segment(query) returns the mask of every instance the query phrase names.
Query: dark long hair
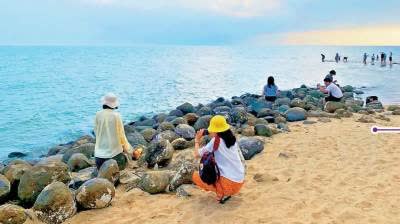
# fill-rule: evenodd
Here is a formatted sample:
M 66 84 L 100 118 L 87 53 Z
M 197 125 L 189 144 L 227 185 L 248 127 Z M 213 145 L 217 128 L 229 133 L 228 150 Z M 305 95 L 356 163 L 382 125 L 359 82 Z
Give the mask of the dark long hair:
M 225 144 L 227 147 L 228 148 L 229 148 L 235 144 L 236 142 L 236 138 L 233 133 L 229 128 L 227 131 L 217 133 L 217 134 L 220 138 L 224 140 Z
M 110 110 L 118 109 L 118 107 L 112 108 L 106 105 L 101 106 L 104 108 L 102 109 L 112 109 Z
M 273 76 L 269 76 L 268 79 L 268 87 L 274 86 L 275 85 L 274 81 L 274 77 Z

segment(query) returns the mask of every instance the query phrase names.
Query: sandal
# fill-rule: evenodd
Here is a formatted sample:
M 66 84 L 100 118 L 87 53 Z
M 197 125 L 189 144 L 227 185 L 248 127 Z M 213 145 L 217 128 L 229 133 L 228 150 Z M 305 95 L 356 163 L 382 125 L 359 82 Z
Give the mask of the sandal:
M 225 204 L 225 202 L 226 202 L 232 197 L 230 196 L 226 196 L 221 199 L 219 201 L 220 204 Z

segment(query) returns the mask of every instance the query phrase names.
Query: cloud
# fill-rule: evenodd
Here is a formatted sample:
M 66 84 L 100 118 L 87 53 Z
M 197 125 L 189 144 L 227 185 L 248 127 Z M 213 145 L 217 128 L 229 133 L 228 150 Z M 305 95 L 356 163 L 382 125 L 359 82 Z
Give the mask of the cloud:
M 180 8 L 189 9 L 197 11 L 205 11 L 227 16 L 236 17 L 242 17 L 246 18 L 266 16 L 270 13 L 280 8 L 285 0 L 190 0 L 192 1 L 184 0 L 168 0 L 170 1 L 154 0 L 141 1 L 133 0 L 81 0 L 85 3 L 103 6 L 117 6 L 128 7 L 140 10 L 170 8 Z
M 263 34 L 251 39 L 250 42 L 257 44 L 270 44 L 293 45 L 334 45 L 369 46 L 396 46 L 400 45 L 400 25 L 381 25 L 379 26 L 355 27 L 350 28 L 315 30 L 300 32 L 291 32 L 275 34 Z

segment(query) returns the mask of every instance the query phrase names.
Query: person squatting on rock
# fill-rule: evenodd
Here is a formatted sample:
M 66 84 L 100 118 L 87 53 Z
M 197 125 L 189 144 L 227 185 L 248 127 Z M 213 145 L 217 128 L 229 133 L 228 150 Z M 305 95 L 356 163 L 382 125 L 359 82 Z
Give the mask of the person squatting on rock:
M 330 74 L 328 74 L 324 77 L 327 78 L 331 79 L 333 83 L 335 83 L 337 86 L 337 80 L 334 80 L 334 76 L 336 76 L 336 71 L 334 70 L 332 70 L 328 73 Z
M 267 84 L 263 87 L 262 94 L 265 98 L 266 100 L 271 102 L 275 102 L 276 99 L 279 94 L 279 90 L 277 85 L 276 85 L 274 81 L 274 77 L 273 76 L 269 76 L 267 82 Z
M 327 77 L 324 79 L 325 87 L 319 85 L 318 83 L 317 88 L 322 92 L 329 95 L 325 99 L 326 102 L 331 101 L 340 102 L 343 96 L 343 94 L 340 88 L 335 84 L 331 81 L 333 80 L 328 77 Z
M 120 170 L 125 169 L 127 162 L 127 158 L 125 154 L 131 155 L 132 147 L 127 140 L 125 135 L 124 126 L 120 114 L 115 110 L 118 109 L 119 103 L 118 97 L 112 93 L 107 93 L 101 100 L 103 109 L 96 113 L 94 129 L 95 134 L 96 138 L 95 151 L 95 160 L 97 168 L 100 169 L 101 165 L 106 161 L 110 159 L 113 159 L 117 161 Z M 135 151 L 134 157 L 138 157 L 140 155 L 140 151 Z
M 203 158 L 201 159 L 199 172 L 194 172 L 192 178 L 193 182 L 200 188 L 207 191 L 212 191 L 216 193 L 218 201 L 223 204 L 233 195 L 237 194 L 240 190 L 244 183 L 245 171 L 243 156 L 239 148 L 235 137 L 224 117 L 220 115 L 216 115 L 210 120 L 210 124 L 208 128 L 209 135 L 213 139 L 206 145 L 200 148 L 200 143 L 205 133 L 203 128 L 196 133 L 194 155 L 197 158 Z M 211 158 L 216 164 L 212 168 L 217 174 L 214 183 L 207 183 L 207 175 L 205 168 L 207 161 L 206 157 L 211 155 L 215 155 Z

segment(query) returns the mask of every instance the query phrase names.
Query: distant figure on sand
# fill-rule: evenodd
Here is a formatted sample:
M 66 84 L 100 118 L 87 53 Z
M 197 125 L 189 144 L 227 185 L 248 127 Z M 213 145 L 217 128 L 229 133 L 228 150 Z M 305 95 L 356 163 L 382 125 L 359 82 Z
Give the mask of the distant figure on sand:
M 376 57 L 376 61 L 379 61 L 379 54 L 377 54 Z
M 229 200 L 231 196 L 237 194 L 243 185 L 245 176 L 244 158 L 239 148 L 236 138 L 231 130 L 229 125 L 224 117 L 220 115 L 216 115 L 210 120 L 210 124 L 208 128 L 209 136 L 213 139 L 206 145 L 200 148 L 200 143 L 206 130 L 202 129 L 196 133 L 194 155 L 197 158 L 201 158 L 200 167 L 199 171 L 194 171 L 192 178 L 193 181 L 197 186 L 206 191 L 212 191 L 216 193 L 218 201 L 222 204 Z
M 98 170 L 101 167 L 103 163 L 110 159 L 114 159 L 118 164 L 120 171 L 126 168 L 127 162 L 127 158 L 124 152 L 127 153 L 132 150 L 132 147 L 127 140 L 125 135 L 124 126 L 120 114 L 114 110 L 118 109 L 119 103 L 118 97 L 112 93 L 108 93 L 101 99 L 102 103 L 103 110 L 96 113 L 94 129 L 95 134 L 96 138 L 95 151 L 95 162 Z
M 375 59 L 375 55 L 373 54 L 371 57 L 371 64 L 374 64 Z
M 367 64 L 367 57 L 368 57 L 367 53 L 364 53 L 363 58 L 363 63 L 366 64 Z
M 336 63 L 338 63 L 340 61 L 340 57 L 338 53 L 336 53 L 335 58 Z
M 276 99 L 279 94 L 279 90 L 277 84 L 276 86 L 274 82 L 274 78 L 273 76 L 269 76 L 267 82 L 267 83 L 263 88 L 262 94 L 265 98 L 266 100 L 271 102 L 275 102 Z
M 329 73 L 329 74 L 326 75 L 325 78 L 329 78 L 330 80 L 334 80 L 333 83 L 336 83 L 338 81 L 333 79 L 335 78 L 332 76 L 336 76 L 336 71 L 335 70 L 331 70 Z
M 390 52 L 389 57 L 389 62 L 391 66 L 392 64 L 392 59 L 393 61 L 392 52 Z
M 324 79 L 325 87 L 323 87 L 318 84 L 317 87 L 318 89 L 319 87 L 320 91 L 329 95 L 325 99 L 326 102 L 331 101 L 340 102 L 343 96 L 343 94 L 340 88 L 332 82 L 332 79 L 326 78 Z
M 322 54 L 321 55 L 322 62 L 325 62 L 325 56 L 326 55 Z

